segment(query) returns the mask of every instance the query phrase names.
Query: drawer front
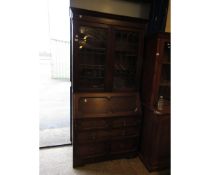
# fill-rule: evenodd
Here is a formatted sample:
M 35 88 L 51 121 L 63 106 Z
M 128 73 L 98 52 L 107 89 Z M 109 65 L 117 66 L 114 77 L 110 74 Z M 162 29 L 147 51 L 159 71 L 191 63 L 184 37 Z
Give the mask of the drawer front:
M 76 151 L 77 157 L 82 157 L 80 158 L 85 159 L 93 157 L 103 156 L 107 154 L 108 153 L 107 148 L 107 144 L 103 143 L 95 143 L 93 144 L 85 144 L 77 145 Z
M 79 132 L 79 131 L 75 134 L 75 138 L 76 142 L 81 143 L 90 143 L 102 141 L 107 141 L 110 137 L 110 132 L 105 130 L 102 130 L 98 131 L 89 131 L 85 132 L 87 131 Z
M 138 147 L 138 138 L 134 138 L 132 139 L 128 139 L 120 141 L 115 141 L 111 143 L 110 152 L 112 154 L 119 154 L 125 152 L 132 152 L 137 151 Z
M 124 127 L 126 125 L 125 120 L 125 118 L 116 118 L 112 120 L 111 123 L 111 128 L 115 128 Z
M 116 118 L 111 121 L 111 127 L 114 128 L 125 127 L 132 126 L 136 126 L 140 124 L 140 118 L 138 117 L 132 117 L 128 116 L 130 117 Z
M 112 129 L 110 132 L 110 137 L 113 139 L 121 137 L 137 136 L 139 135 L 139 127 L 130 127 L 128 128 Z
M 138 126 L 136 127 L 130 127 L 125 129 L 125 136 L 139 136 L 140 130 Z
M 105 119 L 81 119 L 79 120 L 75 120 L 74 122 L 74 126 L 76 130 L 91 130 L 100 129 L 104 129 L 108 128 L 109 125 L 107 120 Z
M 110 118 L 104 119 L 80 119 L 74 120 L 75 129 L 80 130 L 93 130 L 98 129 L 119 128 L 126 127 L 139 126 L 141 121 L 139 117 L 132 117 L 128 116 L 130 117 L 119 117 L 113 118 L 115 117 L 108 119 Z
M 123 129 L 112 129 L 110 132 L 110 136 L 113 140 L 114 139 L 125 136 L 125 130 Z
M 136 126 L 140 124 L 140 118 L 138 117 L 129 117 L 125 118 L 126 127 L 127 126 Z

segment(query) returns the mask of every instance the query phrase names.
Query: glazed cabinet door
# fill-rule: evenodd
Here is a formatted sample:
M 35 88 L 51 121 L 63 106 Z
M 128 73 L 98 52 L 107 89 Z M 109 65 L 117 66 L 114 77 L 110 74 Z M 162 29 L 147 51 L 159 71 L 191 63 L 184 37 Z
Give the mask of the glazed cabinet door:
M 127 28 L 123 28 L 117 27 L 119 28 L 115 28 L 112 30 L 113 46 L 112 54 L 113 64 L 113 91 L 133 91 L 138 90 L 141 68 L 141 64 L 143 49 L 143 45 L 144 31 Z
M 106 61 L 108 56 L 108 37 L 109 35 L 107 26 L 98 24 L 82 22 L 75 22 L 74 39 L 74 89 L 78 91 L 104 91 L 105 87 L 106 69 L 105 70 L 106 65 Z
M 161 97 L 164 101 L 164 108 L 168 108 L 170 105 L 170 87 L 171 77 L 170 79 L 171 74 L 170 61 L 171 61 L 170 56 L 170 50 L 171 44 L 169 39 L 162 39 L 158 41 L 159 44 L 157 54 L 159 58 L 158 57 L 157 68 L 158 75 L 157 78 L 157 82 L 155 92 L 155 98 L 154 105 L 157 105 L 157 103 L 160 98 Z

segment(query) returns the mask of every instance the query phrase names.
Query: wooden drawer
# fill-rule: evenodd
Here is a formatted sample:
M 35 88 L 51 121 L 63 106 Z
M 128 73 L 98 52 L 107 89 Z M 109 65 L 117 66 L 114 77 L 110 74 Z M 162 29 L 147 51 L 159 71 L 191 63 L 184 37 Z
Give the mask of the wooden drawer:
M 81 143 L 90 143 L 102 141 L 107 141 L 110 137 L 110 131 L 104 130 L 100 130 L 98 131 L 89 131 L 78 132 L 75 134 L 75 138 L 76 142 Z
M 139 117 L 127 117 L 125 118 L 126 126 L 135 126 L 139 125 L 141 120 L 140 119 Z
M 113 129 L 110 131 L 110 137 L 113 139 L 121 137 L 136 136 L 140 135 L 139 134 L 139 127 L 131 127 L 127 128 Z
M 108 128 L 109 125 L 107 120 L 105 119 L 81 119 L 79 120 L 74 120 L 74 126 L 76 130 L 91 130 L 100 129 L 104 129 Z
M 81 159 L 87 159 L 89 158 L 102 156 L 107 155 L 108 150 L 107 148 L 107 144 L 103 143 L 95 143 L 91 144 L 85 144 L 77 145 L 76 152 L 76 154 L 78 158 L 81 157 Z
M 140 118 L 138 117 L 133 117 L 127 116 L 129 117 L 124 117 L 120 118 L 122 117 L 118 118 L 114 118 L 111 122 L 111 128 L 127 127 L 130 126 L 136 126 L 140 124 Z
M 115 141 L 111 143 L 110 152 L 112 154 L 119 154 L 125 152 L 132 152 L 137 151 L 138 145 L 138 139 L 137 137 L 135 138 L 129 139 L 117 141 Z
M 125 136 L 139 136 L 140 131 L 139 126 L 135 127 L 129 127 L 125 129 Z

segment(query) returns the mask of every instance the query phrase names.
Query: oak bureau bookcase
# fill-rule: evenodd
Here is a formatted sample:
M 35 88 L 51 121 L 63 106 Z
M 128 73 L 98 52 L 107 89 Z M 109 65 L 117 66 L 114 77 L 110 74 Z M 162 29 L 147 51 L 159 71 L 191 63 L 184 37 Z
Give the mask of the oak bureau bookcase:
M 141 119 L 142 112 L 139 92 L 145 32 L 147 25 L 147 20 L 136 18 L 115 15 L 75 8 L 71 8 L 73 27 L 72 37 L 73 51 L 73 142 L 73 165 L 74 167 L 88 163 L 112 159 L 135 156 L 139 148 Z

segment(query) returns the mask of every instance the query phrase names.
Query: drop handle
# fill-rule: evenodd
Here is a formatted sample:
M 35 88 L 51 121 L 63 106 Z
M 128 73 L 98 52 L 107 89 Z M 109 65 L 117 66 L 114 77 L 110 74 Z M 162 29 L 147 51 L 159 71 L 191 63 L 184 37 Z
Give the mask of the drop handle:
M 87 99 L 86 98 L 83 100 L 85 104 L 86 102 L 87 104 Z
M 137 106 L 134 110 L 134 112 L 137 112 L 138 110 Z

